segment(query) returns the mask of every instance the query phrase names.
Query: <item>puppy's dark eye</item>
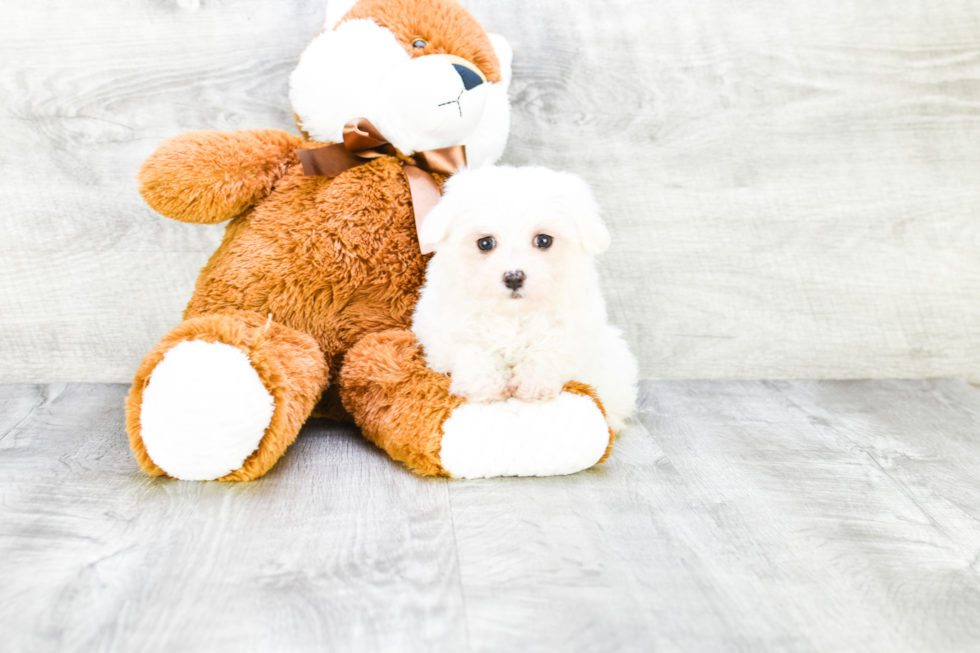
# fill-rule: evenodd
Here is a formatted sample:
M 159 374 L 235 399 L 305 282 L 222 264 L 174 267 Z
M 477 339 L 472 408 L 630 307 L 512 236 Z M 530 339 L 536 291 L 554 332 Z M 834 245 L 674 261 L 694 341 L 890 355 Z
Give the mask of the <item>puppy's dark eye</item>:
M 540 249 L 545 250 L 549 248 L 553 243 L 553 237 L 549 235 L 543 234 L 538 234 L 534 239 L 534 246 Z
M 416 48 L 424 48 L 428 44 L 426 40 L 424 39 L 418 38 L 413 41 L 412 45 Z
M 481 252 L 488 252 L 494 249 L 496 245 L 495 239 L 489 236 L 480 239 L 477 241 L 477 245 Z

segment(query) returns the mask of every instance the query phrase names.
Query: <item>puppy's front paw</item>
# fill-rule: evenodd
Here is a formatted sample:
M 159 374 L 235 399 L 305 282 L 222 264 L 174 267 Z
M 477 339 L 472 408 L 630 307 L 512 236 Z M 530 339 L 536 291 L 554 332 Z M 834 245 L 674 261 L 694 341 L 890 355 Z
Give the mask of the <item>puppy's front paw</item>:
M 476 403 L 486 403 L 503 400 L 509 396 L 508 389 L 508 379 L 502 375 L 474 376 L 460 376 L 454 373 L 450 388 L 450 393 Z
M 545 402 L 556 398 L 561 391 L 562 385 L 556 376 L 537 373 L 522 373 L 516 372 L 511 380 L 508 389 L 510 395 L 522 401 L 532 403 Z

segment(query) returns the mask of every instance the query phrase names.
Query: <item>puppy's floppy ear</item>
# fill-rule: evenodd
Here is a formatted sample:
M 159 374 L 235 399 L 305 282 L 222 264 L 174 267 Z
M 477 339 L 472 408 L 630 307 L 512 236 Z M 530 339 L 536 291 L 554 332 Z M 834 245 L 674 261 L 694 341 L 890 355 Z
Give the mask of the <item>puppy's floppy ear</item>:
M 438 245 L 448 237 L 451 224 L 458 213 L 465 210 L 467 194 L 464 187 L 468 185 L 470 177 L 474 174 L 469 168 L 464 167 L 444 182 L 442 190 L 442 196 L 438 203 L 425 217 L 418 229 L 418 237 L 422 253 L 426 254 L 435 251 Z
M 427 254 L 436 250 L 438 245 L 447 237 L 452 219 L 453 203 L 452 199 L 444 196 L 439 202 L 425 217 L 419 229 L 417 234 L 422 254 Z
M 563 179 L 562 188 L 563 196 L 562 200 L 566 211 L 574 220 L 584 247 L 587 252 L 594 255 L 604 252 L 610 245 L 611 237 L 601 217 L 599 207 L 588 184 L 581 177 L 564 171 L 561 175 Z

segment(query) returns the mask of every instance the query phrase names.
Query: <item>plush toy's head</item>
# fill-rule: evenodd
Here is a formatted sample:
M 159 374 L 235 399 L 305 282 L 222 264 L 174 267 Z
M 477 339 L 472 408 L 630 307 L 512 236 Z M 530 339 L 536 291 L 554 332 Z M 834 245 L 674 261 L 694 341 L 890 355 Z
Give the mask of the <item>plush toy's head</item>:
M 344 124 L 358 116 L 369 119 L 392 144 L 405 154 L 465 144 L 470 168 L 494 162 L 503 152 L 509 129 L 509 109 L 507 90 L 510 79 L 511 49 L 503 37 L 487 34 L 475 19 L 454 0 L 331 0 L 328 6 L 326 28 L 306 49 L 290 79 L 290 98 L 300 129 L 314 141 L 341 142 Z

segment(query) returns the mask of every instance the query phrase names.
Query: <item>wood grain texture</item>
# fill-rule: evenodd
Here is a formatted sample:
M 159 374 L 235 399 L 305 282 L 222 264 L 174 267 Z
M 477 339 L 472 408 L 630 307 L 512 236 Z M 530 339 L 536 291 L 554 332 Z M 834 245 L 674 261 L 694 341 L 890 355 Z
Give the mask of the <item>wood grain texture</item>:
M 980 645 L 980 390 L 959 380 L 922 381 L 644 382 L 639 421 L 622 435 L 607 465 L 569 477 L 459 481 L 415 478 L 366 442 L 351 427 L 312 421 L 283 460 L 266 477 L 246 484 L 193 483 L 146 477 L 127 449 L 121 411 L 125 385 L 0 386 L 0 649 L 14 651 L 348 651 L 755 651 L 968 652 Z
M 516 48 L 512 137 L 504 160 L 570 169 L 584 175 L 595 187 L 615 239 L 602 265 L 612 318 L 624 327 L 648 378 L 834 378 L 956 376 L 980 382 L 980 184 L 980 12 L 971 0 L 894 0 L 888 3 L 668 0 L 580 3 L 471 0 L 467 4 L 489 29 L 506 34 Z M 0 346 L 0 381 L 128 381 L 141 357 L 178 320 L 198 270 L 217 244 L 222 228 L 179 224 L 154 215 L 139 199 L 132 175 L 161 139 L 192 129 L 293 128 L 286 94 L 288 73 L 323 18 L 321 1 L 131 0 L 106 11 L 92 2 L 60 3 L 44 0 L 8 6 L 0 30 Z
M 261 480 L 240 484 L 177 483 L 147 476 L 136 468 L 126 440 L 121 408 L 125 385 L 74 385 L 62 386 L 0 386 L 0 402 L 16 406 L 12 416 L 33 408 L 31 416 L 0 432 L 0 629 L 4 634 L 3 651 L 298 651 L 331 650 L 398 651 L 408 638 L 421 650 L 460 651 L 465 632 L 446 485 L 417 479 L 386 460 L 352 428 L 313 423 L 276 468 Z

